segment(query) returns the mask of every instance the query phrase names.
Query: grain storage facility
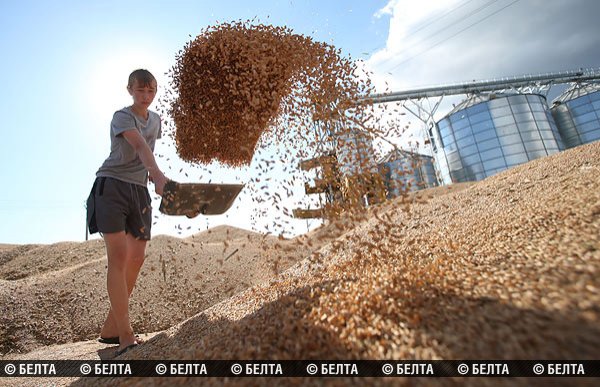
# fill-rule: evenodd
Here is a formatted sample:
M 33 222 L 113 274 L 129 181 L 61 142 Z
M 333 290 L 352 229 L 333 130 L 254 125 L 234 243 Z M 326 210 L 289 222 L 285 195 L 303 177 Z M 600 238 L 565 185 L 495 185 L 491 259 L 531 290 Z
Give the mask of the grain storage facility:
M 554 120 L 547 106 L 546 97 L 536 94 L 482 94 L 477 94 L 458 105 L 446 116 L 436 123 L 442 148 L 439 157 L 445 157 L 452 182 L 476 181 L 517 165 L 564 150 L 563 143 Z
M 586 85 L 576 84 L 554 100 L 551 110 L 566 148 L 569 148 L 595 141 L 600 140 L 600 84 L 588 84 Z
M 378 162 L 380 172 L 384 178 L 388 198 L 396 197 L 400 195 L 404 192 L 409 192 L 436 186 L 437 182 L 434 166 L 433 157 L 429 156 L 397 149 L 389 153 Z
M 368 133 L 354 128 L 349 130 L 339 130 L 334 135 L 334 149 L 337 156 L 339 172 L 343 175 L 348 176 L 358 175 L 357 174 L 377 171 L 376 160 L 371 135 Z

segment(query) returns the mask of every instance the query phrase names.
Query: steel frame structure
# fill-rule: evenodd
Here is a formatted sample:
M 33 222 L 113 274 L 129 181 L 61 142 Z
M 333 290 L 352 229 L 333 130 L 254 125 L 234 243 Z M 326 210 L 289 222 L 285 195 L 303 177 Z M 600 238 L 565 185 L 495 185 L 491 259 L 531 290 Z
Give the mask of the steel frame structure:
M 471 96 L 487 92 L 491 93 L 538 94 L 546 96 L 551 88 L 556 85 L 569 83 L 573 84 L 594 83 L 600 83 L 600 68 L 591 68 L 533 75 L 535 74 L 476 81 L 427 87 L 387 93 L 373 94 L 361 100 L 375 104 L 394 102 L 401 102 L 401 106 L 414 116 L 424 123 L 426 132 L 424 137 L 429 143 L 429 148 L 434 158 L 437 178 L 439 184 L 443 184 L 439 163 L 437 144 L 439 144 L 439 135 L 435 129 L 436 123 L 433 117 L 445 96 L 462 95 Z M 430 98 L 439 98 L 431 108 Z M 425 101 L 430 107 L 425 107 Z

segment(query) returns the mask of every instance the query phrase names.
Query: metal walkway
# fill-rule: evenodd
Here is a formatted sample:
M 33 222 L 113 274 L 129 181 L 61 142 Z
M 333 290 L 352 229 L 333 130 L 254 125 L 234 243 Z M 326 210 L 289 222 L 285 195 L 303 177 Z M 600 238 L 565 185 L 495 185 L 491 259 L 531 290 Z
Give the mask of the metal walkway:
M 435 86 L 389 93 L 373 94 L 364 99 L 376 103 L 381 103 L 402 101 L 416 99 L 454 95 L 507 90 L 509 89 L 516 90 L 520 88 L 529 87 L 543 88 L 558 84 L 583 82 L 588 81 L 600 81 L 600 68 L 595 69 L 583 69 L 572 71 L 567 71 L 535 75 L 528 75 L 454 84 Z

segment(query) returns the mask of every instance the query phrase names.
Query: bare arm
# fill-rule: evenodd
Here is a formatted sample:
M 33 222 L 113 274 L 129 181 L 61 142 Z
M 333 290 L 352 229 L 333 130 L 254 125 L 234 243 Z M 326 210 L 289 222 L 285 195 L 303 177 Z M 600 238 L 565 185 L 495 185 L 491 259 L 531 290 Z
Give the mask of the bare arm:
M 149 173 L 151 181 L 155 184 L 155 190 L 157 194 L 162 195 L 164 186 L 167 181 L 167 179 L 159 168 L 152 151 L 145 140 L 137 130 L 128 130 L 122 133 L 123 136 L 126 140 L 135 150 L 143 164 L 145 166 Z

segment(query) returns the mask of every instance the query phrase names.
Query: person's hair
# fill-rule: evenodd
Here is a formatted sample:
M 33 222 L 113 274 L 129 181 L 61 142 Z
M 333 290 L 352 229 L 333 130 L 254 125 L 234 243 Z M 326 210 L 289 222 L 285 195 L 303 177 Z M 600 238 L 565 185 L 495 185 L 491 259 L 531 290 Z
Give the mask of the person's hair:
M 128 88 L 133 87 L 134 82 L 137 81 L 139 86 L 145 87 L 147 86 L 151 86 L 153 82 L 157 83 L 155 78 L 148 70 L 142 69 L 137 69 L 130 74 L 128 81 Z

